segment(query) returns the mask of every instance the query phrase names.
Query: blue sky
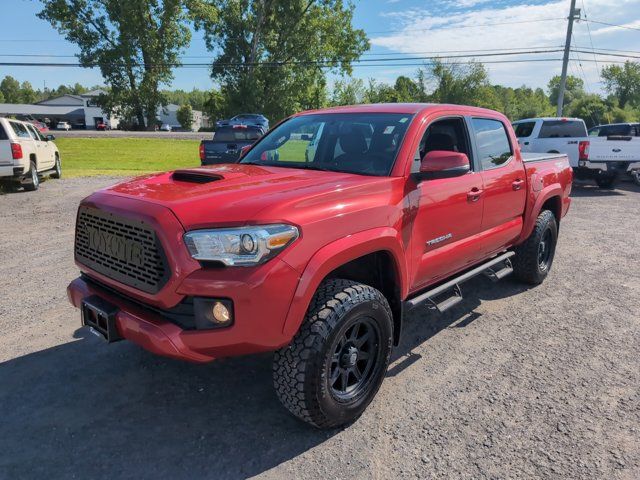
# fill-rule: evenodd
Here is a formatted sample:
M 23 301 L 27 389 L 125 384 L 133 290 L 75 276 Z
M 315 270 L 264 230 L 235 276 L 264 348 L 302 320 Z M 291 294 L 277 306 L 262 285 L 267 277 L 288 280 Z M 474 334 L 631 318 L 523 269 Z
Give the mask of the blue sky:
M 452 51 L 465 52 L 483 50 L 485 54 L 492 49 L 536 49 L 562 46 L 570 0 L 530 0 L 524 3 L 508 0 L 355 0 L 354 26 L 366 30 L 371 42 L 371 50 L 362 58 L 412 57 Z M 0 18 L 0 61 L 44 61 L 71 62 L 74 58 L 11 58 L 11 54 L 39 54 L 72 55 L 78 51 L 46 23 L 35 16 L 39 9 L 39 2 L 32 0 L 2 0 L 4 13 Z M 595 23 L 578 22 L 574 31 L 575 44 L 582 47 L 594 46 L 599 49 L 637 50 L 640 57 L 640 0 L 577 0 L 577 5 L 591 20 L 627 26 L 631 28 L 617 28 Z M 0 78 L 10 74 L 21 81 L 28 80 L 37 88 L 79 82 L 86 85 L 101 84 L 100 71 L 75 68 L 0 67 Z M 550 77 L 560 72 L 560 62 L 541 63 L 486 63 L 492 82 L 516 87 L 524 84 L 535 87 L 544 87 Z M 398 63 L 421 63 L 421 59 L 402 62 L 374 62 L 376 66 L 363 66 L 354 68 L 354 76 L 365 79 L 371 78 L 384 82 L 391 82 L 400 74 L 412 76 L 419 66 L 397 66 Z M 584 77 L 589 91 L 600 92 L 602 87 L 593 55 L 581 53 L 574 54 L 568 73 Z M 207 69 L 177 69 L 171 88 L 212 88 Z M 200 34 L 195 32 L 192 43 L 184 55 L 209 56 Z M 535 55 L 523 55 L 515 57 L 477 57 L 478 61 L 541 58 L 561 58 L 560 52 Z M 597 66 L 601 68 L 609 61 L 620 61 L 615 57 L 598 57 Z M 205 57 L 186 61 L 206 61 Z M 587 24 L 591 30 L 590 39 Z

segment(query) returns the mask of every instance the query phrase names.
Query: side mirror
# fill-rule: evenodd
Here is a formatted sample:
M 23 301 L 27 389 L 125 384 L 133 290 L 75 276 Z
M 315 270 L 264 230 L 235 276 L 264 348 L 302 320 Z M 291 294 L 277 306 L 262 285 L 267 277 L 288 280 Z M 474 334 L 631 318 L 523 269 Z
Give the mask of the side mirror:
M 420 169 L 419 176 L 421 180 L 450 178 L 464 175 L 470 171 L 470 164 L 469 159 L 466 154 L 458 152 L 434 150 L 427 153 L 422 159 Z
M 50 134 L 46 136 L 46 140 L 48 141 L 52 141 L 55 140 L 55 136 Z
M 240 155 L 239 157 L 240 159 L 244 157 L 244 155 L 248 152 L 252 145 L 245 145 L 247 146 L 243 146 L 240 150 Z

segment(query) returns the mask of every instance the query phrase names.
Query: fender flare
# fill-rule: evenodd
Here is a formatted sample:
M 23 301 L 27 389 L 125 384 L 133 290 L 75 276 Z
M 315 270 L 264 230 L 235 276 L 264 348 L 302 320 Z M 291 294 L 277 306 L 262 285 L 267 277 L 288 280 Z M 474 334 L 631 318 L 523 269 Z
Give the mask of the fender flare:
M 563 189 L 559 183 L 555 183 L 545 187 L 539 192 L 531 209 L 527 213 L 520 238 L 517 243 L 521 243 L 529 237 L 534 228 L 536 220 L 540 213 L 545 202 L 554 197 L 558 197 L 562 203 Z M 560 211 L 554 212 L 558 219 L 562 216 L 562 204 L 560 204 Z
M 390 254 L 396 266 L 396 275 L 399 282 L 399 290 L 402 298 L 406 298 L 408 286 L 408 274 L 404 249 L 402 245 L 400 232 L 390 227 L 381 227 L 356 233 L 340 239 L 326 245 L 316 252 L 307 265 L 300 278 L 289 309 L 283 328 L 283 334 L 289 337 L 293 337 L 301 325 L 312 298 L 320 284 L 329 273 L 342 265 L 365 255 L 380 251 L 386 252 Z

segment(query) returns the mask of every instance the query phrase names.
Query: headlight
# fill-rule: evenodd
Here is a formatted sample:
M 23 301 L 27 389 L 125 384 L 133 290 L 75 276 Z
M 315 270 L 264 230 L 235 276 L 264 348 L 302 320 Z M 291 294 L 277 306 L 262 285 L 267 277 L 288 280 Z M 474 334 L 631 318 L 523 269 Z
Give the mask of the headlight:
M 185 243 L 192 257 L 197 260 L 208 261 L 216 261 L 228 266 L 249 266 L 263 263 L 277 254 L 292 242 L 299 237 L 298 229 L 294 226 L 283 224 L 276 224 L 272 225 L 260 225 L 235 228 L 204 230 L 195 230 L 184 234 Z

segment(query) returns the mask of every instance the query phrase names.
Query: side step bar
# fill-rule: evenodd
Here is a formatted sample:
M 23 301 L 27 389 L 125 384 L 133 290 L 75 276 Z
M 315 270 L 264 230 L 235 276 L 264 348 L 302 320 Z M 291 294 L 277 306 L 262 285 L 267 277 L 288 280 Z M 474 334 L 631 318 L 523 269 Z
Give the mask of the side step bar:
M 429 303 L 431 307 L 436 309 L 441 313 L 447 310 L 463 300 L 459 284 L 483 273 L 494 282 L 503 278 L 514 271 L 510 259 L 516 253 L 511 251 L 498 256 L 456 277 L 437 287 L 423 293 L 406 301 L 406 304 L 409 309 L 413 308 L 425 302 Z M 436 298 L 440 296 L 449 292 L 449 297 L 437 303 Z M 501 267 L 496 270 L 491 267 Z

